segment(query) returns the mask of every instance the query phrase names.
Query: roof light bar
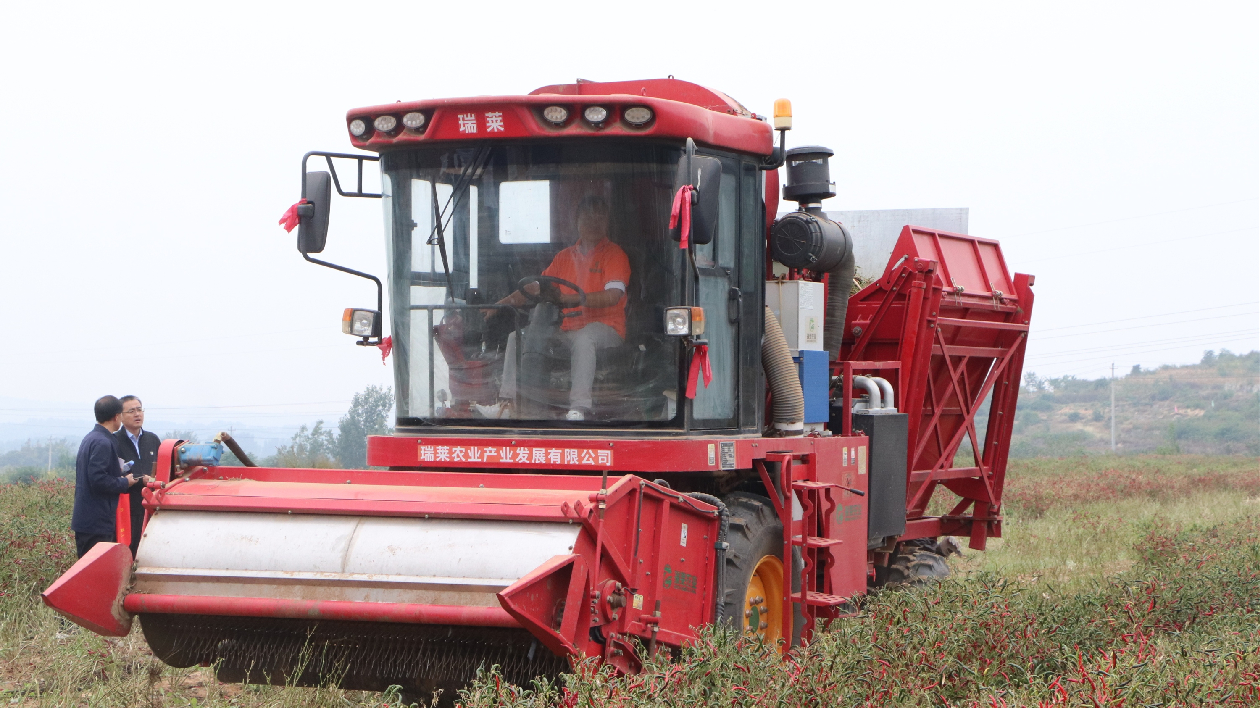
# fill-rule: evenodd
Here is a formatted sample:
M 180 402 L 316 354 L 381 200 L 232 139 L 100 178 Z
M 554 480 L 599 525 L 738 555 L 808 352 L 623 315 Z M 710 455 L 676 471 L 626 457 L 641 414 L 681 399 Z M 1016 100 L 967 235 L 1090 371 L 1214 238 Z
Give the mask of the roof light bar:
M 349 123 L 348 128 L 350 133 L 355 137 L 362 137 L 367 131 L 367 125 L 364 120 L 356 118 Z
M 392 115 L 381 115 L 376 118 L 373 125 L 377 131 L 389 133 L 397 127 L 397 119 Z

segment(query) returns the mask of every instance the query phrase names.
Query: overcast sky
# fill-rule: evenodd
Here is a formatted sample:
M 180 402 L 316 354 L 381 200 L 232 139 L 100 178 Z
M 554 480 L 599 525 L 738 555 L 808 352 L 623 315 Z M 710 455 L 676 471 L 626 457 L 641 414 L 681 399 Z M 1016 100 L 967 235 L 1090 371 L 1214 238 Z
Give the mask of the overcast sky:
M 276 219 L 298 197 L 300 156 L 309 149 L 349 150 L 343 115 L 352 107 L 423 98 L 523 93 L 551 83 L 674 76 L 725 91 L 759 114 L 770 114 L 775 97 L 792 98 L 796 121 L 788 143 L 829 145 L 839 193 L 827 210 L 969 206 L 971 233 L 1001 240 L 1011 270 L 1037 275 L 1033 331 L 1026 368 L 1042 375 L 1103 376 L 1110 368 L 1196 362 L 1204 350 L 1257 348 L 1260 186 L 1260 55 L 1256 1 L 1197 3 L 850 3 L 569 3 L 151 3 L 9 3 L 0 26 L 0 155 L 0 292 L 7 315 L 0 339 L 0 438 L 21 437 L 27 417 L 74 412 L 90 422 L 91 401 L 105 393 L 142 395 L 152 421 L 230 419 L 259 423 L 340 416 L 356 390 L 393 381 L 376 351 L 359 348 L 338 330 L 341 308 L 374 302 L 370 283 L 304 263 Z M 384 271 L 379 201 L 342 200 L 334 205 L 328 259 L 370 271 Z

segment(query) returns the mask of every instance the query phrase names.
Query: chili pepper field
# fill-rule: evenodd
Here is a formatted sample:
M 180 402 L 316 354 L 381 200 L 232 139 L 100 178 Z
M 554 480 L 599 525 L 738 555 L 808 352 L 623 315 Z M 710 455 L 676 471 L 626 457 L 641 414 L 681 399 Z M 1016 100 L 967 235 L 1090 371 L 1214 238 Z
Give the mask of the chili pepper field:
M 503 683 L 489 666 L 482 679 L 455 699 L 462 706 L 984 706 L 1183 706 L 1260 705 L 1260 461 L 1253 457 L 1093 456 L 1011 461 L 1003 536 L 982 553 L 968 550 L 949 559 L 953 575 L 948 581 L 914 589 L 878 592 L 862 600 L 857 616 L 834 623 L 784 660 L 774 648 L 744 642 L 715 629 L 677 658 L 660 657 L 640 675 L 617 677 L 581 662 L 560 683 L 518 687 Z M 69 522 L 74 487 L 63 481 L 0 487 L 0 706 L 397 706 L 399 695 L 321 689 L 220 685 L 209 668 L 171 669 L 152 658 L 138 632 L 110 641 L 62 622 L 39 602 L 39 592 L 75 560 Z

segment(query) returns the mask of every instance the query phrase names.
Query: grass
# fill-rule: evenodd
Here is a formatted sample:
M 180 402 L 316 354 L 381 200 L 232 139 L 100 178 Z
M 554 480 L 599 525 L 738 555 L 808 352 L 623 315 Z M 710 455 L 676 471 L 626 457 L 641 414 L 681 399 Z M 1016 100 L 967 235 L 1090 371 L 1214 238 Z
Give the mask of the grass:
M 460 699 L 467 708 L 498 706 L 833 706 L 1155 706 L 1260 705 L 1260 465 L 1255 458 L 1155 456 L 1014 461 L 1009 472 L 1004 539 L 992 541 L 989 551 L 952 559 L 954 579 L 917 591 L 877 593 L 863 602 L 859 617 L 836 622 L 811 645 L 783 662 L 772 648 L 742 643 L 722 631 L 709 631 L 674 662 L 656 661 L 638 676 L 615 677 L 585 662 L 560 685 L 511 686 L 489 672 Z M 397 706 L 397 696 L 323 689 L 218 685 L 207 668 L 171 669 L 152 658 L 138 633 L 116 641 L 79 631 L 70 632 L 38 601 L 38 592 L 74 560 L 72 541 L 66 530 L 73 489 L 62 481 L 0 488 L 0 704 L 54 706 Z
M 1023 582 L 1049 581 L 1066 584 L 1128 570 L 1140 558 L 1143 536 L 1166 529 L 1221 526 L 1260 515 L 1260 462 L 1256 458 L 1197 456 L 1082 456 L 1066 459 L 1033 459 L 1011 460 L 1005 497 L 1004 538 L 991 540 L 985 553 L 968 553 L 966 559 L 955 565 L 955 570 L 992 572 Z

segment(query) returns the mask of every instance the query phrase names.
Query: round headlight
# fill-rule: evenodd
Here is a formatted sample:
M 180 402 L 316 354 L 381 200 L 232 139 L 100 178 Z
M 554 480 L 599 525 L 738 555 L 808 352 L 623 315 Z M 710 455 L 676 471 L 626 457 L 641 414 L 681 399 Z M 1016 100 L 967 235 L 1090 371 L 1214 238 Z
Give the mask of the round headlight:
M 653 116 L 652 112 L 649 108 L 640 106 L 627 108 L 623 114 L 626 121 L 637 126 L 645 124 L 651 120 Z
M 402 121 L 404 126 L 409 129 L 416 130 L 421 128 L 425 125 L 426 117 L 423 113 L 417 112 L 411 112 L 404 115 Z
M 608 110 L 601 106 L 590 106 L 585 109 L 583 114 L 586 120 L 594 124 L 598 124 L 604 122 L 608 116 Z
M 391 115 L 380 115 L 374 121 L 374 126 L 377 131 L 384 132 L 389 132 L 394 130 L 397 125 L 397 119 Z
M 349 132 L 355 137 L 361 137 L 367 132 L 367 124 L 361 119 L 354 119 L 349 124 Z
M 549 106 L 543 109 L 543 117 L 548 121 L 557 125 L 563 124 L 568 118 L 569 113 L 567 109 L 561 106 Z

